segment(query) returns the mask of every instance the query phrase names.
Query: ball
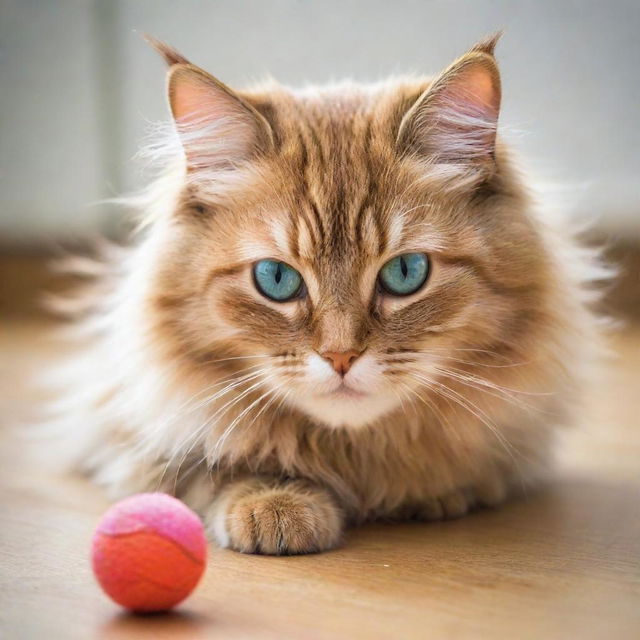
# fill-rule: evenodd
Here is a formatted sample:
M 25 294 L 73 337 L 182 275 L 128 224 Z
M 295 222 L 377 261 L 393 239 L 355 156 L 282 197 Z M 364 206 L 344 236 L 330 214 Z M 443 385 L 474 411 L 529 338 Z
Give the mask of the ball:
M 93 536 L 91 556 L 94 573 L 103 590 L 117 603 L 130 610 L 138 612 L 150 612 L 168 610 L 183 600 L 192 592 L 202 575 L 206 564 L 207 546 L 203 525 L 197 515 L 176 498 L 162 493 L 144 493 L 131 496 L 113 505 L 100 520 Z

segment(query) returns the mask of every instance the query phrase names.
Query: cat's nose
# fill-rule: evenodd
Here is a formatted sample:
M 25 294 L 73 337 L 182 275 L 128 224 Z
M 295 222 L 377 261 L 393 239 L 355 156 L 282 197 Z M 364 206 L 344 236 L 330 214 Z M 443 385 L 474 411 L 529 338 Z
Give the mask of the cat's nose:
M 320 354 L 325 359 L 330 362 L 335 371 L 340 375 L 343 376 L 348 372 L 354 362 L 362 353 L 354 350 L 347 350 L 349 351 L 339 352 L 326 351 Z

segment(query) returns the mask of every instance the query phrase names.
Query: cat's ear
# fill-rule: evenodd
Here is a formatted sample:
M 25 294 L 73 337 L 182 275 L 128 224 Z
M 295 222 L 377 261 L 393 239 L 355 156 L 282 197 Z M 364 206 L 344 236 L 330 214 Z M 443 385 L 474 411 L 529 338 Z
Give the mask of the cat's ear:
M 190 62 L 180 53 L 173 47 L 149 34 L 143 34 L 142 36 L 146 43 L 150 45 L 156 52 L 160 54 L 169 67 L 176 64 L 190 64 Z
M 231 169 L 249 160 L 261 151 L 268 149 L 273 143 L 272 130 L 265 118 L 249 103 L 224 84 L 198 67 L 189 63 L 178 62 L 169 67 L 167 82 L 169 102 L 190 170 L 205 169 Z
M 498 35 L 479 43 L 444 71 L 417 100 L 402 119 L 396 141 L 403 150 L 408 150 L 433 162 L 476 166 L 493 164 L 496 134 L 501 98 L 500 76 L 493 52 Z

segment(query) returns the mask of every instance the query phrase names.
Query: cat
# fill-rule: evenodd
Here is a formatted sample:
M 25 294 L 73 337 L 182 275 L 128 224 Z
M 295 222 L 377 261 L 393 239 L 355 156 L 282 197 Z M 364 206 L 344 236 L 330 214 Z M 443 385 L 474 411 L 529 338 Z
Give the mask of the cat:
M 599 319 L 593 308 L 600 271 L 592 252 L 580 247 L 565 221 L 538 204 L 497 130 L 501 98 L 500 77 L 494 51 L 498 36 L 481 41 L 434 79 L 410 76 L 370 85 L 346 83 L 297 91 L 272 83 L 245 91 L 234 91 L 163 43 L 152 41 L 168 64 L 168 101 L 173 118 L 171 135 L 153 145 L 155 155 L 166 157 L 165 170 L 138 204 L 143 217 L 132 245 L 108 252 L 93 271 L 95 286 L 79 296 L 72 329 L 86 340 L 55 377 L 64 390 L 58 410 L 70 436 L 65 456 L 116 496 L 157 489 L 175 494 L 200 513 L 212 538 L 221 546 L 248 553 L 295 554 L 324 551 L 340 545 L 346 527 L 374 519 L 436 520 L 461 516 L 473 508 L 496 505 L 543 478 L 552 458 L 554 433 L 573 418 L 587 374 L 597 358 Z

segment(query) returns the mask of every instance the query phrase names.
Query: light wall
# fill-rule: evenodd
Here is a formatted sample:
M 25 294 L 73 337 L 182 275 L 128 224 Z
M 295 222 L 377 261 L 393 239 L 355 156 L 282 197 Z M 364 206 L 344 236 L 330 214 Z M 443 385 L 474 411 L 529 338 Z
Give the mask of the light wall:
M 131 160 L 150 122 L 166 118 L 163 64 L 140 38 L 145 31 L 171 43 L 194 61 L 232 85 L 242 86 L 269 73 L 278 80 L 295 85 L 349 77 L 360 80 L 374 80 L 396 72 L 436 73 L 481 37 L 501 27 L 506 31 L 497 51 L 503 74 L 504 102 L 501 124 L 537 174 L 562 186 L 583 215 L 599 215 L 606 227 L 640 235 L 640 44 L 640 3 L 634 0 L 598 1 L 403 0 L 394 2 L 378 0 L 261 0 L 228 2 L 185 0 L 56 0 L 3 0 L 0 6 L 0 235 L 6 240 L 19 242 L 113 229 L 117 213 L 94 202 L 141 185 L 141 163 Z

